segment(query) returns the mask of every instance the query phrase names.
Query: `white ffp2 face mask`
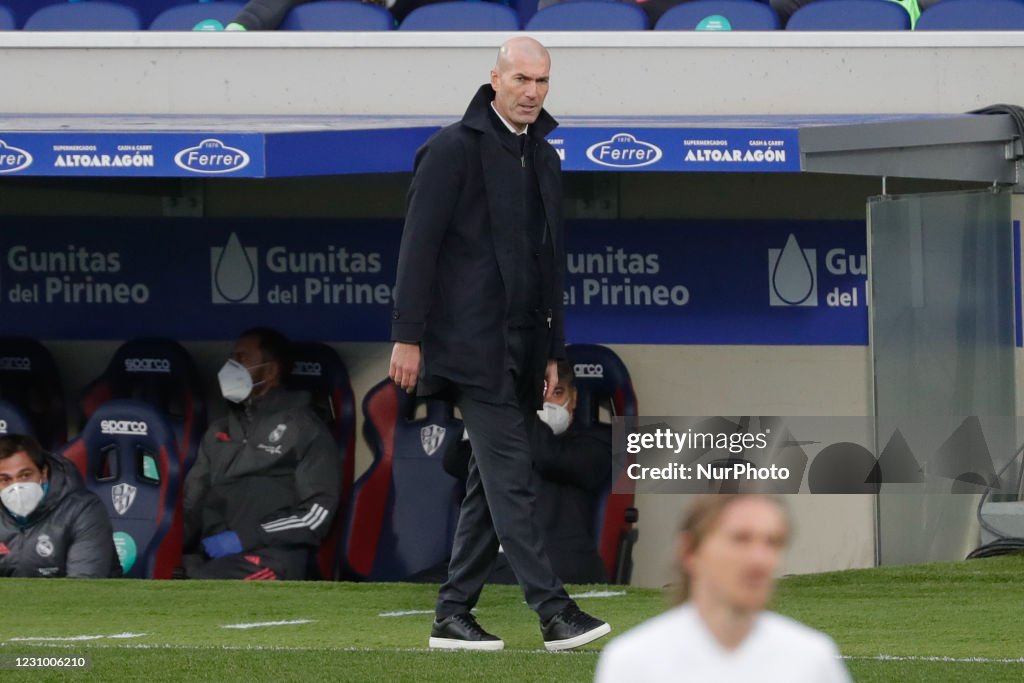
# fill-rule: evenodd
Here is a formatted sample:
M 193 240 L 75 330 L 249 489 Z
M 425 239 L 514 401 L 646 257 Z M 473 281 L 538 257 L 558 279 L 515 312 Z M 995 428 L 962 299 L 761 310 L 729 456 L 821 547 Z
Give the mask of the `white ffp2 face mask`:
M 0 491 L 0 501 L 9 512 L 19 517 L 28 517 L 38 506 L 45 494 L 43 486 L 36 482 L 17 482 Z
M 260 385 L 263 381 L 254 383 L 248 368 L 234 359 L 228 359 L 218 373 L 218 380 L 223 397 L 231 402 L 240 403 L 250 397 L 254 387 Z M 258 367 L 263 364 L 252 367 Z
M 542 409 L 537 411 L 539 419 L 547 425 L 555 435 L 560 435 L 566 431 L 570 425 L 571 421 L 571 415 L 567 409 L 568 399 L 565 404 L 559 404 L 551 402 L 545 402 Z

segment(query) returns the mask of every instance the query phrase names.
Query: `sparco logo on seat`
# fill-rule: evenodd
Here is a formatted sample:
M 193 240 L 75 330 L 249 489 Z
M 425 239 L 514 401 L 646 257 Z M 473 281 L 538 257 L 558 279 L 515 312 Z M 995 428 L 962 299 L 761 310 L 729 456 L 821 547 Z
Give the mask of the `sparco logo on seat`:
M 148 435 L 148 424 L 140 421 L 122 420 L 104 420 L 100 422 L 101 433 L 112 435 Z
M 295 376 L 309 376 L 318 377 L 322 376 L 322 368 L 321 363 L 304 361 L 296 361 L 293 366 L 292 375 Z
M 171 365 L 169 360 L 161 358 L 126 358 L 124 362 L 125 371 L 131 373 L 171 373 Z
M 0 359 L 0 370 L 11 371 L 31 371 L 32 367 L 31 360 L 26 357 L 4 357 Z
M 574 365 L 574 373 L 577 378 L 603 378 L 604 374 L 603 364 L 590 364 L 582 363 Z

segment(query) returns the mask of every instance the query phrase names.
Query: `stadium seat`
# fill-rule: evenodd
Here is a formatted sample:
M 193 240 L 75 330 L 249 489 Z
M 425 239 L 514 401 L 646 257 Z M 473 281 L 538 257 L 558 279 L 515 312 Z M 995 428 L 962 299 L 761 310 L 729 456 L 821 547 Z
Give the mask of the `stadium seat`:
M 929 31 L 978 31 L 1001 30 L 1024 30 L 1024 3 L 1019 0 L 943 0 L 923 10 L 915 29 Z
M 200 374 L 187 350 L 172 339 L 146 338 L 126 342 L 117 349 L 103 374 L 85 388 L 81 402 L 83 420 L 89 420 L 101 405 L 112 399 L 131 399 L 143 401 L 160 409 L 175 429 L 176 439 L 180 447 L 179 459 L 183 474 L 187 472 L 197 455 L 202 436 L 207 426 L 207 405 Z
M 54 4 L 60 0 L 0 0 L 0 5 L 9 11 L 14 23 L 14 28 L 21 28 L 29 17 L 38 10 L 45 6 Z
M 606 407 L 611 417 L 638 416 L 637 398 L 628 372 L 620 358 L 610 349 L 601 345 L 573 344 L 566 348 L 567 357 L 573 368 L 577 390 L 577 400 L 574 422 L 585 428 L 601 424 L 601 409 Z M 625 584 L 629 582 L 632 568 L 632 549 L 638 535 L 632 524 L 637 521 L 632 481 L 622 471 L 615 488 L 623 492 L 613 493 L 611 478 L 595 509 L 595 538 L 599 539 L 599 552 L 609 576 L 614 583 Z
M 649 28 L 649 20 L 647 14 L 639 6 L 622 2 L 603 2 L 599 0 L 583 0 L 578 2 L 565 2 L 549 6 L 535 13 L 524 28 L 529 31 L 613 31 L 644 30 Z
M 280 30 L 333 31 L 367 31 L 390 30 L 395 27 L 395 20 L 387 9 L 378 5 L 364 3 L 357 0 L 319 0 L 293 7 L 280 26 Z
M 157 408 L 139 401 L 117 400 L 106 403 L 97 409 L 78 437 L 67 445 L 61 454 L 76 465 L 89 489 L 98 495 L 106 507 L 113 526 L 115 543 L 125 576 L 131 578 L 171 578 L 173 569 L 180 565 L 183 527 L 181 470 L 176 456 L 177 446 L 171 426 Z
M 344 575 L 375 581 L 400 581 L 445 561 L 450 555 L 463 485 L 443 470 L 443 455 L 447 449 L 455 447 L 463 432 L 462 422 L 454 418 L 451 404 L 435 400 L 417 399 L 403 391 L 389 379 L 373 387 L 363 400 L 364 433 L 373 453 L 373 462 L 354 485 L 343 547 Z M 426 417 L 417 419 L 415 415 L 417 404 L 426 403 Z
M 778 15 L 769 5 L 753 0 L 693 0 L 675 6 L 667 10 L 655 25 L 655 30 L 723 30 L 746 31 L 778 30 L 781 25 Z
M 338 563 L 337 554 L 354 479 L 356 403 L 347 369 L 335 350 L 325 344 L 313 342 L 294 342 L 292 346 L 294 364 L 287 382 L 287 388 L 307 391 L 311 394 L 314 410 L 327 424 L 337 444 L 342 457 L 342 489 L 340 493 L 338 512 L 330 529 L 319 549 L 317 564 L 317 572 L 320 578 L 330 579 L 334 577 Z
M 451 2 L 442 2 L 419 7 L 412 11 L 399 26 L 399 30 L 426 31 L 517 31 L 521 28 L 517 13 L 509 7 L 495 3 L 467 0 L 460 0 Z
M 795 11 L 786 24 L 786 30 L 805 31 L 886 31 L 909 30 L 911 26 L 910 15 L 902 6 L 889 0 L 816 0 Z
M 17 406 L 7 401 L 0 400 L 0 437 L 11 435 L 28 435 L 35 436 L 31 423 L 26 414 Z
M 16 406 L 27 418 L 32 428 L 31 432 L 47 450 L 55 450 L 67 441 L 67 415 L 62 384 L 53 355 L 40 343 L 32 339 L 20 337 L 0 337 L 0 398 Z
M 510 4 L 516 11 L 519 17 L 520 25 L 525 26 L 538 9 L 539 0 L 513 0 Z
M 40 8 L 28 18 L 22 30 L 33 31 L 136 31 L 142 28 L 141 18 L 136 10 L 127 6 L 102 0 L 83 0 L 79 2 L 55 4 Z
M 156 31 L 191 31 L 199 23 L 206 20 L 215 20 L 225 25 L 234 20 L 245 5 L 245 2 L 223 1 L 194 3 L 170 7 L 157 15 L 149 25 L 149 30 Z
M 139 15 L 143 27 L 148 27 L 156 16 L 167 9 L 176 6 L 196 3 L 198 0 L 112 0 L 122 4 L 131 7 L 136 10 Z M 205 2 L 211 1 L 209 0 L 202 0 Z

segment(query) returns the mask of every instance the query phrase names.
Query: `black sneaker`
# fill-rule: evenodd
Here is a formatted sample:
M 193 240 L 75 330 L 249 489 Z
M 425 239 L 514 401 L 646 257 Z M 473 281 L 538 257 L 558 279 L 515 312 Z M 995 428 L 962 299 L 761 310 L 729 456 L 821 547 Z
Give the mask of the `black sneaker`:
M 582 646 L 610 633 L 611 629 L 610 625 L 585 613 L 576 604 L 571 604 L 545 622 L 540 623 L 546 649 L 552 651 L 571 649 Z
M 449 616 L 439 621 L 435 618 L 432 628 L 428 647 L 438 649 L 489 650 L 503 650 L 504 642 L 495 636 L 485 631 L 470 613 L 463 613 Z

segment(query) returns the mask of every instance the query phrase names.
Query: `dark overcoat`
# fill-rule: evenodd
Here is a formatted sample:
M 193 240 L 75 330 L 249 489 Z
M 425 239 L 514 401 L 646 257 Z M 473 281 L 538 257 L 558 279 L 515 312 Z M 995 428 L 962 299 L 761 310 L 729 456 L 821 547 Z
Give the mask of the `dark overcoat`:
M 499 401 L 507 398 L 509 359 L 507 344 L 510 294 L 507 290 L 524 268 L 523 232 L 527 227 L 521 154 L 513 136 L 500 134 L 490 117 L 494 92 L 489 84 L 481 86 L 462 119 L 435 134 L 417 151 L 399 257 L 391 340 L 420 344 L 423 360 L 418 390 L 421 395 L 434 393 L 452 382 L 479 399 Z M 537 313 L 538 357 L 530 373 L 542 380 L 545 360 L 564 358 L 563 286 L 565 265 L 560 159 L 545 138 L 558 124 L 544 109 L 528 130 L 533 163 L 547 221 L 546 237 L 541 247 L 541 303 Z

